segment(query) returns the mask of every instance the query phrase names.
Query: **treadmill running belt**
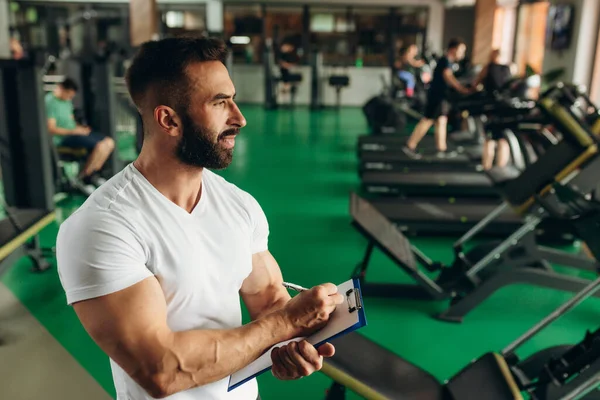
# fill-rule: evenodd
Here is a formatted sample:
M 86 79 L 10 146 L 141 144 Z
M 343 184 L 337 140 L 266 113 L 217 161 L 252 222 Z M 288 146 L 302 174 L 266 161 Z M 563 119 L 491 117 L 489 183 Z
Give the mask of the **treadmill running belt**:
M 367 398 L 374 396 L 378 398 L 412 400 L 440 400 L 444 399 L 442 386 L 432 375 L 398 356 L 376 343 L 357 333 L 351 333 L 332 340 L 332 344 L 336 347 L 336 354 L 331 358 L 324 361 L 324 372 L 335 380 Z M 355 383 L 354 388 L 351 383 Z M 365 390 L 360 390 L 359 386 Z
M 434 154 L 424 154 L 421 159 L 416 160 L 409 157 L 400 151 L 382 151 L 380 152 L 365 152 L 360 155 L 360 160 L 363 162 L 400 162 L 410 164 L 466 164 L 471 163 L 471 160 L 467 154 L 457 154 L 453 157 L 443 158 L 438 157 Z
M 400 186 L 405 184 L 409 184 L 415 186 L 446 186 L 469 187 L 475 187 L 492 188 L 492 182 L 485 174 L 476 172 L 466 172 L 462 173 L 452 172 L 423 172 L 405 173 L 397 172 L 367 172 L 363 173 L 362 178 L 363 183 L 368 184 L 388 184 Z
M 478 222 L 500 205 L 500 201 L 487 201 L 482 200 L 457 203 L 450 203 L 446 200 L 424 199 L 411 200 L 383 198 L 379 198 L 369 200 L 379 211 L 389 219 L 395 222 L 428 221 L 435 223 L 442 223 L 451 221 L 464 222 Z M 522 223 L 522 218 L 510 209 L 509 209 L 496 218 L 496 222 L 513 224 L 517 225 Z

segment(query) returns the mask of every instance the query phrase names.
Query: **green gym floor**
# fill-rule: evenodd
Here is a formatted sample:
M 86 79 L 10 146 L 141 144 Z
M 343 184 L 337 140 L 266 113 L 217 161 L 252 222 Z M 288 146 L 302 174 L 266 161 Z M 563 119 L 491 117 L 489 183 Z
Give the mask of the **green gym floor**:
M 238 139 L 233 163 L 223 174 L 227 179 L 253 194 L 261 204 L 270 222 L 270 249 L 280 264 L 285 279 L 306 286 L 327 282 L 341 283 L 347 279 L 364 252 L 365 240 L 351 227 L 348 211 L 348 193 L 358 188 L 356 138 L 367 131 L 361 110 L 355 108 L 312 113 L 306 109 L 266 111 L 257 106 L 241 106 L 249 123 Z M 444 381 L 471 360 L 487 351 L 499 350 L 567 299 L 570 294 L 534 287 L 516 285 L 501 290 L 469 315 L 461 325 L 437 321 L 430 316 L 443 308 L 443 303 L 396 300 L 366 299 L 367 326 L 362 333 Z M 25 398 L 7 396 L 11 389 L 4 382 L 32 385 L 48 376 L 65 376 L 73 368 L 81 368 L 83 381 L 63 377 L 65 384 L 45 387 L 43 398 L 50 399 L 88 398 L 107 398 L 115 396 L 108 360 L 89 338 L 65 300 L 55 268 L 42 274 L 30 274 L 27 260 L 23 259 L 2 277 L 2 282 L 60 347 L 57 358 L 16 355 L 10 362 L 9 381 L 3 368 L 0 398 Z M 582 337 L 586 329 L 597 328 L 599 301 L 592 298 L 557 322 L 528 344 L 520 354 L 525 355 L 550 345 L 574 342 Z M 263 399 L 321 399 L 331 381 L 322 374 L 292 382 L 280 382 L 267 373 L 258 380 Z M 450 262 L 452 238 L 414 238 L 414 243 L 433 259 Z M 378 252 L 373 258 L 369 277 L 373 280 L 406 281 L 404 274 Z M 71 198 L 60 204 L 58 222 L 41 233 L 43 245 L 53 246 L 59 223 L 81 204 L 81 199 Z M 11 312 L 2 313 L 0 309 L 0 333 L 10 331 Z M 4 365 L 8 349 L 0 345 L 0 359 Z M 121 143 L 120 150 L 131 152 L 127 145 Z M 85 392 L 81 387 L 88 384 L 92 388 Z M 9 334 L 6 343 L 10 349 L 11 339 Z M 24 351 L 32 352 L 35 347 L 26 347 Z

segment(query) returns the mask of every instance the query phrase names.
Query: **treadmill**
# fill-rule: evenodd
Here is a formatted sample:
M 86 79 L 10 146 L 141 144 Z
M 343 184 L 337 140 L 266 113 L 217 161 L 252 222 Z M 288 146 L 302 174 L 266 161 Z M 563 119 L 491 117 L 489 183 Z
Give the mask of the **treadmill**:
M 445 158 L 440 158 L 435 155 L 435 150 L 426 151 L 420 159 L 414 159 L 406 155 L 402 150 L 405 143 L 404 139 L 396 137 L 385 139 L 380 143 L 369 142 L 367 137 L 362 136 L 359 140 L 360 171 L 377 170 L 405 170 L 405 168 L 418 166 L 424 169 L 447 170 L 446 169 L 472 171 L 481 171 L 481 145 L 476 149 L 471 147 L 463 148 L 453 157 Z M 508 100 L 502 100 L 487 101 L 482 104 L 472 105 L 466 110 L 473 116 L 477 117 L 479 122 L 477 130 L 482 138 L 487 130 L 491 129 L 488 126 L 489 119 L 486 115 L 500 115 L 507 117 L 522 115 L 527 116 L 535 107 L 534 101 Z M 506 128 L 494 128 L 502 131 L 509 144 L 517 147 L 518 141 L 513 137 L 508 137 Z
M 437 162 L 414 160 L 414 165 L 409 162 L 409 158 L 399 151 L 390 160 L 380 159 L 374 154 L 360 164 L 360 173 L 364 190 L 369 193 L 410 196 L 453 196 L 498 198 L 498 193 L 488 175 L 481 172 L 475 164 L 443 164 L 441 159 Z M 501 125 L 497 123 L 495 118 L 500 118 L 504 121 L 523 121 L 535 111 L 535 102 L 510 99 L 503 100 L 495 105 L 485 103 L 478 108 L 473 107 L 475 113 L 481 114 L 490 113 L 488 123 L 494 124 L 494 129 L 499 129 Z M 493 172 L 500 182 L 516 178 L 524 166 L 524 158 L 520 143 L 514 134 L 508 129 L 504 129 L 504 134 L 510 145 L 514 168 L 504 168 Z M 494 117 L 497 113 L 501 117 Z M 536 115 L 536 121 L 540 118 Z
M 485 217 L 493 212 L 501 204 L 501 200 L 491 198 L 441 197 L 405 198 L 389 197 L 373 197 L 369 200 L 383 215 L 396 224 L 397 228 L 409 235 L 427 235 L 434 234 L 451 235 L 464 232 L 472 228 Z M 519 115 L 494 117 L 489 122 L 490 127 L 495 124 L 515 131 L 524 132 L 517 137 L 523 152 L 523 159 L 524 165 L 521 170 L 535 163 L 538 157 L 559 142 L 558 138 L 543 126 L 550 122 L 535 112 L 528 116 Z M 490 236 L 498 236 L 505 237 L 522 225 L 522 218 L 510 207 L 496 213 L 497 217 L 489 224 L 484 226 L 482 232 Z M 498 190 L 506 183 L 505 176 L 509 174 L 519 175 L 519 171 L 516 166 L 509 166 L 513 171 L 509 173 L 496 167 L 486 173 Z M 539 233 L 545 233 L 547 228 L 543 226 Z

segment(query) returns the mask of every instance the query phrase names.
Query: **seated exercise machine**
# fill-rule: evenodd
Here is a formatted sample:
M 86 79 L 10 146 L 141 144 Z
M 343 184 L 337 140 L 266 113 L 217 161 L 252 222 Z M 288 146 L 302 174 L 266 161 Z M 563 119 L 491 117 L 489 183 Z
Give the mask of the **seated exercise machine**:
M 117 142 L 119 134 L 119 121 L 123 113 L 128 113 L 132 122 L 133 136 L 137 135 L 135 130 L 142 128 L 134 123 L 138 112 L 130 105 L 126 104 L 129 97 L 124 86 L 124 78 L 115 77 L 116 64 L 109 59 L 70 59 L 62 61 L 61 69 L 78 81 L 81 87 L 79 96 L 85 97 L 82 102 L 84 109 L 75 111 L 80 113 L 78 122 L 92 126 L 94 130 L 112 138 Z M 74 148 L 55 145 L 49 134 L 54 165 L 54 175 L 57 192 L 88 194 L 84 184 L 75 176 L 67 170 L 69 165 L 76 165 L 75 170 L 80 170 L 87 160 L 88 152 L 86 148 Z M 108 179 L 124 167 L 124 160 L 120 157 L 118 146 L 109 159 L 102 172 Z M 44 89 L 45 93 L 53 91 L 57 84 L 63 81 L 66 75 L 44 75 Z
M 597 138 L 586 123 L 578 120 L 570 111 L 561 104 L 562 90 L 558 89 L 541 101 L 541 105 L 553 119 L 563 136 L 561 142 L 551 148 L 516 179 L 505 184 L 503 188 L 505 202 L 494 210 L 454 244 L 455 260 L 451 266 L 446 266 L 429 259 L 409 242 L 403 234 L 398 230 L 368 202 L 355 194 L 351 195 L 351 212 L 354 225 L 369 241 L 364 258 L 354 271 L 353 276 L 360 279 L 364 296 L 405 297 L 428 300 L 450 300 L 450 306 L 436 317 L 446 321 L 459 322 L 473 309 L 498 289 L 509 284 L 524 283 L 568 291 L 578 291 L 589 282 L 585 279 L 561 274 L 553 270 L 551 263 L 586 270 L 597 270 L 597 262 L 588 258 L 538 246 L 536 242 L 536 229 L 542 226 L 543 221 L 558 214 L 555 210 L 560 208 L 552 189 L 554 183 L 568 184 L 587 196 L 595 193 L 598 186 L 597 176 L 600 171 L 600 159 Z M 400 285 L 371 283 L 366 280 L 366 274 L 374 247 L 379 248 L 416 281 L 418 285 Z M 466 242 L 470 240 L 490 221 L 502 214 L 509 206 L 524 217 L 522 226 L 502 241 L 490 241 L 474 247 L 468 252 L 464 250 Z M 562 221 L 558 225 L 562 231 L 571 233 L 569 225 Z M 439 275 L 432 280 L 419 266 Z M 593 127 L 600 130 L 600 124 L 596 120 Z
M 0 275 L 14 263 L 20 256 L 27 256 L 32 262 L 34 271 L 43 271 L 51 267 L 46 258 L 52 250 L 41 248 L 38 236 L 39 232 L 55 220 L 51 161 L 46 120 L 43 108 L 44 103 L 41 78 L 41 66 L 36 65 L 36 59 L 24 60 L 0 60 L 0 160 L 2 171 L 3 196 L 0 202 L 5 216 L 0 221 Z
M 334 381 L 327 394 L 326 400 L 344 400 L 347 388 L 370 400 L 399 399 L 430 400 L 502 400 L 513 399 L 552 400 L 575 399 L 600 400 L 600 393 L 596 390 L 600 384 L 600 329 L 585 334 L 579 343 L 554 346 L 543 349 L 522 360 L 516 352 L 544 329 L 592 295 L 597 295 L 600 288 L 600 278 L 591 281 L 569 300 L 499 352 L 487 353 L 471 362 L 443 384 L 426 371 L 412 364 L 358 333 L 352 333 L 332 341 L 337 353 L 330 359 L 324 360 L 322 372 Z M 590 202 L 586 196 L 570 187 L 555 182 L 552 186 L 559 203 L 566 207 L 556 215 L 573 227 L 577 234 L 589 247 L 596 261 L 600 256 L 600 244 L 596 227 L 600 219 L 600 203 Z

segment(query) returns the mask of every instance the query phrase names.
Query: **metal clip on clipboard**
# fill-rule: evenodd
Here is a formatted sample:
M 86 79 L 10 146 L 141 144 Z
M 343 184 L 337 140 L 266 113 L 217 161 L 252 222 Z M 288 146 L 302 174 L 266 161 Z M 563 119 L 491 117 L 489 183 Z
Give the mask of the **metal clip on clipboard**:
M 360 291 L 358 288 L 354 288 L 347 291 L 346 292 L 346 300 L 348 304 L 348 312 L 351 313 L 356 311 L 360 309 L 362 309 L 362 303 L 361 298 Z

